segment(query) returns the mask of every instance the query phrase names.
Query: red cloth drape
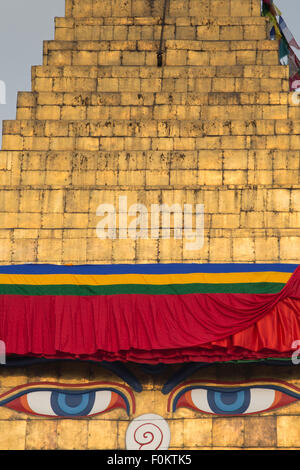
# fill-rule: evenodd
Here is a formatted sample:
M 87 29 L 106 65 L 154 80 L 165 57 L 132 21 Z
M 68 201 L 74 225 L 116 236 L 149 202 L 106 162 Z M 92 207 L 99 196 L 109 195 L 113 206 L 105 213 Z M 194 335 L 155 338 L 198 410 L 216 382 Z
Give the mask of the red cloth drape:
M 300 268 L 298 267 L 284 288 L 277 294 L 207 294 L 161 295 L 61 296 L 28 296 L 6 295 L 0 296 L 0 339 L 5 342 L 7 354 L 28 355 L 47 357 L 65 357 L 104 360 L 117 360 L 155 363 L 159 362 L 210 361 L 279 356 L 289 355 L 292 341 L 300 338 Z

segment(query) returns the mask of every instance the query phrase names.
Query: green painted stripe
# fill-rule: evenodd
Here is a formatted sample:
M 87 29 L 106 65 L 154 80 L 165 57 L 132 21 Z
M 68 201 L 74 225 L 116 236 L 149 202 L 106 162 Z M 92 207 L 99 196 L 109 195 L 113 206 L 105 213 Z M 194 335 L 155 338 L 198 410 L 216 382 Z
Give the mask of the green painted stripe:
M 281 283 L 253 283 L 245 284 L 185 284 L 163 285 L 110 285 L 106 286 L 64 285 L 41 285 L 37 286 L 33 285 L 0 285 L 0 295 L 51 295 L 68 296 L 109 295 L 132 294 L 161 295 L 177 295 L 201 293 L 234 293 L 257 294 L 269 294 L 278 293 L 286 285 Z
M 284 362 L 288 363 L 292 363 L 292 361 L 290 357 L 286 358 L 270 357 L 266 358 L 250 359 L 246 360 L 246 359 L 237 360 L 221 361 L 217 362 L 218 364 L 229 363 L 237 363 L 241 364 L 248 363 L 265 363 L 268 361 L 274 363 L 272 362 L 276 361 L 284 363 Z

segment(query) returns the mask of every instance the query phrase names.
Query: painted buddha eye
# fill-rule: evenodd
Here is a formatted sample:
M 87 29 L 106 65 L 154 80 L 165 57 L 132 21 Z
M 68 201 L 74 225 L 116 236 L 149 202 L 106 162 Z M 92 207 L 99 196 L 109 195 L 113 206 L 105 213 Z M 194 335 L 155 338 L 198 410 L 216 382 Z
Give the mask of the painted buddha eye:
M 220 415 L 245 415 L 265 412 L 270 411 L 297 401 L 300 397 L 300 390 L 294 386 L 280 382 L 271 384 L 259 382 L 248 385 L 213 384 L 209 385 L 207 383 L 199 384 L 182 385 L 172 392 L 169 401 L 169 410 L 175 411 L 177 409 L 182 407 L 187 408 L 204 413 Z
M 134 411 L 134 397 L 129 388 L 118 384 L 108 383 L 86 384 L 87 385 L 51 384 L 43 382 L 18 387 L 5 394 L 0 397 L 0 406 L 5 406 L 14 410 L 40 416 L 71 418 L 91 416 L 110 411 L 117 408 L 125 409 L 128 415 Z

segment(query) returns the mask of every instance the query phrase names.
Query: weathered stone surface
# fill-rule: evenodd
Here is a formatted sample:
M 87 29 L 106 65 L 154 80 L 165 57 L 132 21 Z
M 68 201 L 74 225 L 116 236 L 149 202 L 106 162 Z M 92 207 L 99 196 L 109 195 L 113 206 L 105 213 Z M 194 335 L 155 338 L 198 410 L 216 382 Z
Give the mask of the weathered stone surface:
M 157 67 L 157 53 L 161 31 L 162 0 L 66 0 L 66 17 L 55 19 L 55 39 L 44 43 L 43 65 L 32 67 L 32 91 L 18 93 L 17 118 L 3 123 L 3 142 L 0 160 L 0 263 L 56 263 L 61 264 L 190 262 L 229 263 L 299 263 L 300 185 L 300 107 L 292 102 L 289 91 L 288 68 L 279 64 L 277 42 L 268 40 L 266 19 L 260 16 L 260 0 L 170 0 L 164 35 L 163 67 Z M 1 430 L 0 449 L 124 449 L 126 429 L 131 418 L 147 412 L 156 412 L 166 417 L 171 428 L 171 449 L 300 448 L 299 407 L 297 403 L 262 416 L 226 417 L 211 416 L 184 408 L 167 413 L 167 397 L 161 393 L 162 384 L 146 374 L 143 378 L 144 392 L 135 395 L 137 413 L 128 417 L 125 411 L 118 409 L 87 419 L 64 420 L 30 416 L 5 408 L 0 409 Z M 105 203 L 118 207 L 120 196 L 127 196 L 128 204 L 143 203 L 150 212 L 151 204 L 204 204 L 204 246 L 196 251 L 187 251 L 184 239 L 99 239 L 95 230 L 100 219 L 96 213 L 98 206 Z M 103 369 L 74 366 L 61 369 L 1 371 L 2 393 L 33 380 L 85 383 L 94 380 L 117 380 L 111 373 Z M 212 380 L 257 378 L 258 368 L 209 368 L 195 376 Z M 299 383 L 298 369 L 280 369 L 283 380 Z M 278 377 L 278 369 L 270 367 L 260 373 L 262 377 Z

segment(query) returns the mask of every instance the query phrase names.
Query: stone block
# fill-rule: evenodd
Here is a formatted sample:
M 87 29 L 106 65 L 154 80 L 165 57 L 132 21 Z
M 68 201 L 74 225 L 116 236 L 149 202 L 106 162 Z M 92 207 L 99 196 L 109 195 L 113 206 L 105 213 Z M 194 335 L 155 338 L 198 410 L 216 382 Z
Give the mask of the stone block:
M 184 442 L 184 448 L 191 449 L 195 448 L 195 449 L 203 447 L 210 447 L 212 444 L 212 428 L 213 422 L 212 418 L 207 418 L 195 419 L 191 418 L 184 420 L 183 428 Z M 197 429 L 197 432 L 194 430 Z
M 300 436 L 299 415 L 293 416 L 277 416 L 277 429 L 276 427 L 277 434 L 277 444 L 278 448 L 299 448 L 300 446 L 299 441 L 300 443 Z
M 5 428 L 5 432 L 2 432 L 0 436 L 0 449 L 5 451 L 14 450 L 25 450 L 26 422 L 25 420 L 18 420 L 10 421 L 6 420 L 4 421 L 0 420 L 1 429 L 4 430 Z
M 86 450 L 88 447 L 88 420 L 62 419 L 57 422 L 57 447 L 62 450 Z
M 55 450 L 57 447 L 57 421 L 53 420 L 41 419 L 43 420 L 32 420 L 27 422 L 26 433 L 26 443 L 25 450 Z
M 219 417 L 212 420 L 212 442 L 213 448 L 224 447 L 229 448 L 233 447 L 237 448 L 243 447 L 244 443 L 244 429 L 245 423 L 244 418 L 235 417 L 233 418 L 228 417 L 224 418 Z
M 117 438 L 118 434 L 117 429 L 118 421 L 106 420 L 93 420 L 89 419 L 88 422 L 88 437 L 87 450 L 100 450 L 117 449 Z

